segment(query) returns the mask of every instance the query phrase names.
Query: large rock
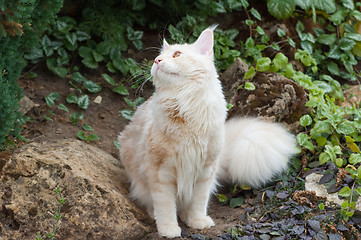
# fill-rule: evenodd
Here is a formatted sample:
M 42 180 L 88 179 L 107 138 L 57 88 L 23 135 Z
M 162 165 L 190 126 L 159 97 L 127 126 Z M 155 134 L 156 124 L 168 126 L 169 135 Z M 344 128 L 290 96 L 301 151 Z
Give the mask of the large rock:
M 312 173 L 306 177 L 305 188 L 306 191 L 310 191 L 310 192 L 314 191 L 317 196 L 321 197 L 325 197 L 329 202 L 333 202 L 340 205 L 345 201 L 345 199 L 341 199 L 338 197 L 338 193 L 336 193 L 328 194 L 327 191 L 326 187 L 324 185 L 319 183 L 323 175 L 322 174 Z M 354 208 L 358 211 L 361 211 L 361 198 L 359 198 L 356 204 L 356 208 Z
M 307 94 L 303 88 L 295 82 L 281 75 L 274 73 L 264 73 L 260 72 L 255 75 L 251 82 L 255 85 L 256 89 L 252 91 L 246 90 L 244 88 L 238 89 L 240 85 L 244 86 L 247 81 L 251 81 L 243 78 L 244 74 L 248 69 L 248 67 L 241 59 L 236 59 L 236 61 L 224 72 L 220 78 L 223 86 L 227 102 L 233 104 L 233 108 L 230 109 L 229 114 L 229 118 L 237 115 L 244 116 L 266 117 L 267 118 L 274 121 L 281 121 L 290 124 L 296 123 L 300 117 L 309 111 L 305 106 L 308 97 Z
M 50 213 L 56 213 L 58 208 L 57 197 L 53 190 L 58 186 L 62 189 L 62 194 L 67 199 L 62 211 L 62 218 L 55 239 L 139 239 L 143 237 L 148 229 L 136 218 L 147 220 L 146 216 L 131 203 L 125 196 L 127 192 L 126 180 L 117 160 L 110 155 L 97 148 L 77 140 L 58 140 L 56 141 L 34 142 L 19 148 L 9 159 L 0 161 L 0 239 L 35 239 L 37 231 L 43 233 L 52 231 L 55 221 Z

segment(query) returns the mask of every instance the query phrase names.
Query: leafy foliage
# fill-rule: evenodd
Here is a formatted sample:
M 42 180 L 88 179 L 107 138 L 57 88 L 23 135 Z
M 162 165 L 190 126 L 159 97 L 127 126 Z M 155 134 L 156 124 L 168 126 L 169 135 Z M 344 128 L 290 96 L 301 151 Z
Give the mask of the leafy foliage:
M 0 150 L 4 149 L 12 141 L 7 137 L 12 136 L 19 137 L 20 125 L 24 123 L 21 113 L 17 112 L 19 99 L 22 97 L 22 92 L 16 82 L 26 64 L 23 58 L 23 53 L 38 45 L 40 40 L 41 33 L 45 30 L 50 23 L 53 22 L 62 5 L 63 0 L 31 0 L 27 1 L 5 0 L 1 0 L 0 3 L 0 91 Z

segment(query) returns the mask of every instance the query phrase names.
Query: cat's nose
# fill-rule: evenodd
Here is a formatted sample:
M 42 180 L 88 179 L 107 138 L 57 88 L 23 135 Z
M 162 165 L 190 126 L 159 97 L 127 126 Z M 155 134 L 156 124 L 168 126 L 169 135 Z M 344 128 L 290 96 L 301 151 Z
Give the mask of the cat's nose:
M 156 64 L 159 64 L 162 60 L 162 59 L 158 57 L 154 60 Z

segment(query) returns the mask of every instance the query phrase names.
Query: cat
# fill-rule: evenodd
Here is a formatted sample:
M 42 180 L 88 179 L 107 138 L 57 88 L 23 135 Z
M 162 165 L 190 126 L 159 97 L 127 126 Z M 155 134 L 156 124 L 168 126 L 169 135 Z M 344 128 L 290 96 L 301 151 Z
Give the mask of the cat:
M 249 118 L 236 118 L 225 122 L 227 114 L 226 102 L 214 63 L 213 42 L 213 28 L 208 28 L 202 32 L 198 39 L 192 44 L 178 44 L 170 45 L 164 40 L 160 55 L 155 58 L 151 71 L 156 92 L 144 104 L 138 107 L 131 121 L 119 135 L 121 163 L 125 168 L 130 181 L 130 197 L 145 207 L 149 215 L 155 219 L 158 233 L 162 236 L 172 238 L 181 236 L 181 230 L 177 221 L 177 216 L 191 228 L 200 229 L 212 227 L 215 223 L 207 213 L 208 200 L 217 187 L 217 174 L 220 181 L 228 181 L 258 187 L 263 185 L 274 176 L 287 168 L 289 157 L 295 153 L 295 140 L 293 135 L 289 133 L 280 125 Z

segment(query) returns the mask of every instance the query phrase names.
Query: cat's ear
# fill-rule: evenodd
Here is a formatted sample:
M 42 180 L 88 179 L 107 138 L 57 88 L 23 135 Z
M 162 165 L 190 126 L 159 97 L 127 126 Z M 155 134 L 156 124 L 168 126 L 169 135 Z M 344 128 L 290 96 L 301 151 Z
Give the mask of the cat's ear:
M 162 51 L 166 50 L 169 46 L 169 45 L 165 39 L 163 39 L 163 42 Z
M 213 43 L 214 45 L 213 29 L 211 28 L 207 28 L 209 29 L 204 30 L 196 41 L 193 45 L 202 55 L 213 57 Z

